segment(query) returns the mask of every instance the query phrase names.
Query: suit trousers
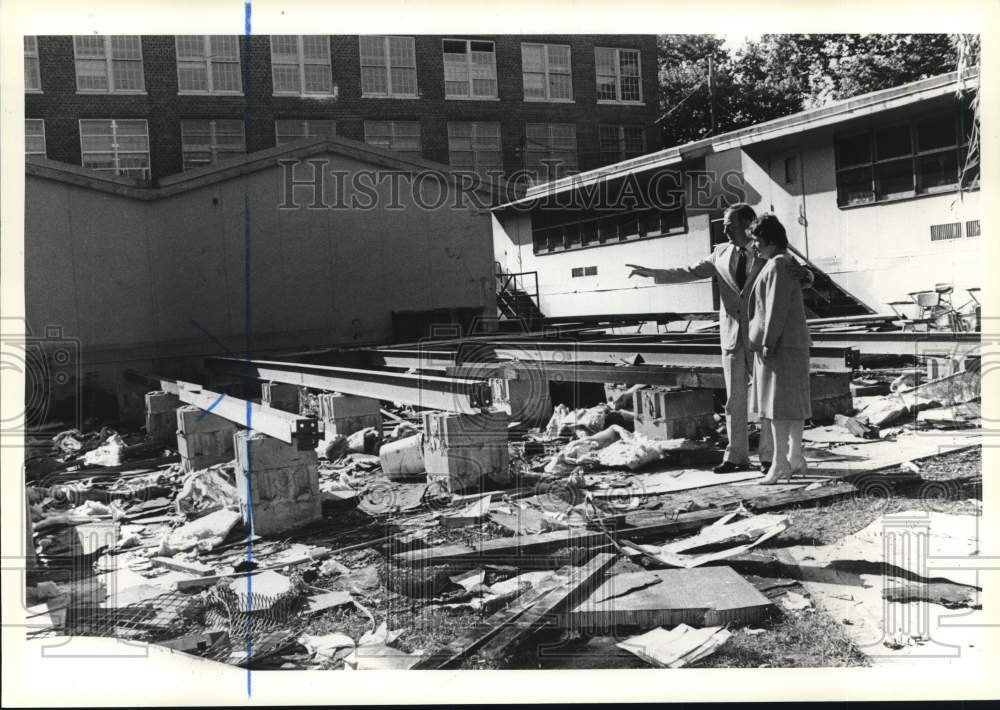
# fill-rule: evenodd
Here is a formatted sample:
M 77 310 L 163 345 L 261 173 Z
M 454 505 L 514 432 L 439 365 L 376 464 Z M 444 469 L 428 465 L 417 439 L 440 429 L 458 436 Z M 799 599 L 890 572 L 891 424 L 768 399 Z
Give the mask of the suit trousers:
M 729 442 L 723 460 L 743 465 L 749 461 L 748 423 L 750 407 L 750 378 L 753 372 L 752 361 L 752 353 L 741 343 L 735 350 L 722 352 L 723 373 L 727 392 L 727 400 L 725 408 L 727 431 Z M 771 461 L 773 453 L 772 435 L 769 426 L 761 428 L 758 450 L 760 461 Z

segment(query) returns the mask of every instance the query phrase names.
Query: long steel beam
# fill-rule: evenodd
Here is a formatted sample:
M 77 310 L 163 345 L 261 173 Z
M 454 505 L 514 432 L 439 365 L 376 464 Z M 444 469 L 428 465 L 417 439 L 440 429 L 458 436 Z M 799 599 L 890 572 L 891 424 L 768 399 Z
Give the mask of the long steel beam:
M 543 382 L 572 382 L 638 384 L 692 388 L 726 389 L 721 367 L 711 368 L 691 367 L 687 368 L 652 365 L 618 366 L 606 364 L 508 361 L 503 363 L 466 363 L 449 367 L 445 372 L 450 376 L 463 377 L 496 378 Z
M 320 438 L 319 421 L 315 419 L 301 416 L 209 390 L 198 384 L 179 381 L 175 381 L 172 387 L 168 385 L 165 390 L 177 394 L 181 402 L 191 405 L 244 427 L 249 423 L 250 430 L 262 433 L 303 450 L 315 448 Z M 168 381 L 161 380 L 161 387 Z
M 312 364 L 219 357 L 206 359 L 207 366 L 213 371 L 239 377 L 249 376 L 259 380 L 287 383 L 315 389 L 409 404 L 421 407 L 470 414 L 479 413 L 491 404 L 491 389 L 485 381 L 328 366 Z
M 981 333 L 930 332 L 926 333 L 887 331 L 885 332 L 855 332 L 851 333 L 821 332 L 810 332 L 812 340 L 818 346 L 856 349 L 861 355 L 934 355 L 943 353 L 964 354 L 975 354 L 981 346 Z M 679 344 L 704 343 L 706 335 L 702 334 L 680 333 L 665 333 L 660 336 L 660 342 Z M 714 342 L 718 343 L 718 335 L 713 335 Z
M 721 361 L 719 345 L 706 344 L 650 343 L 573 343 L 525 342 L 516 344 L 499 342 L 495 347 L 496 358 L 503 360 L 540 361 L 563 363 L 574 362 L 603 362 L 637 364 L 636 359 L 641 356 L 641 364 L 655 364 L 679 367 L 713 367 Z M 854 350 L 839 348 L 814 348 L 810 350 L 811 369 L 816 370 L 838 370 L 855 366 Z

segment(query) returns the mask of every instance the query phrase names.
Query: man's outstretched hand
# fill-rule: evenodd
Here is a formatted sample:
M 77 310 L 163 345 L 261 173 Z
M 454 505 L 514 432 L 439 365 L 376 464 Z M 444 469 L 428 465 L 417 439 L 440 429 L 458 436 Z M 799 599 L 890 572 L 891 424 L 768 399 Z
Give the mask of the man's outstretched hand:
M 631 269 L 629 276 L 629 278 L 636 276 L 650 278 L 655 277 L 657 270 L 633 264 L 626 264 L 626 267 Z

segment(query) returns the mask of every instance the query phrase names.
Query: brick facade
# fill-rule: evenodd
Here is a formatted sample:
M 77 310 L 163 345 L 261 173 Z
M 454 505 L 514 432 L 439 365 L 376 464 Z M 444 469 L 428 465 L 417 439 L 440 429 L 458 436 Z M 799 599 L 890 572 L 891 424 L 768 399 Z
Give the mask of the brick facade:
M 602 124 L 645 126 L 647 152 L 660 148 L 659 135 L 653 124 L 657 114 L 657 71 L 655 35 L 446 36 L 458 39 L 487 39 L 495 42 L 499 100 L 445 100 L 442 36 L 415 36 L 418 99 L 362 98 L 358 36 L 334 35 L 330 37 L 334 98 L 273 96 L 269 38 L 263 35 L 240 41 L 244 96 L 179 95 L 174 36 L 142 36 L 145 95 L 77 93 L 72 36 L 39 36 L 38 41 L 42 93 L 26 93 L 26 118 L 45 119 L 47 157 L 80 165 L 79 118 L 143 118 L 148 121 L 153 179 L 181 171 L 180 120 L 188 118 L 244 119 L 248 153 L 275 146 L 275 119 L 335 119 L 337 135 L 363 141 L 363 120 L 419 120 L 423 158 L 448 164 L 447 120 L 500 122 L 504 169 L 509 172 L 522 168 L 521 147 L 526 122 L 575 123 L 579 168 L 586 170 L 601 166 L 597 127 Z M 573 94 L 572 104 L 523 101 L 521 41 L 567 44 L 571 47 Z M 596 102 L 595 46 L 640 49 L 643 105 L 605 105 Z

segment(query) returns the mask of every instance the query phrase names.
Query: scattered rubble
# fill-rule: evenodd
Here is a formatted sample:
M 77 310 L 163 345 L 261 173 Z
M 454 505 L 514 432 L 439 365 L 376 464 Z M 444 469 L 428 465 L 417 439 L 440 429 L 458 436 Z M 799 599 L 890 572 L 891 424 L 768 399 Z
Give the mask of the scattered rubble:
M 608 389 L 608 403 L 574 409 L 558 403 L 544 428 L 524 431 L 502 415 L 476 430 L 469 415 L 422 411 L 355 397 L 323 397 L 271 388 L 271 404 L 325 415 L 326 437 L 302 451 L 259 433 L 236 433 L 226 446 L 222 424 L 208 429 L 209 458 L 198 452 L 198 417 L 162 392 L 154 396 L 156 433 L 66 430 L 45 438 L 27 462 L 27 497 L 37 564 L 28 576 L 30 635 L 118 635 L 240 667 L 352 669 L 511 668 L 537 637 L 574 629 L 596 634 L 621 626 L 634 635 L 616 646 L 659 668 L 692 665 L 718 651 L 729 638 L 769 634 L 774 618 L 830 609 L 845 628 L 862 629 L 866 624 L 845 606 L 869 597 L 864 577 L 887 563 L 875 524 L 833 546 L 807 546 L 787 535 L 798 506 L 827 504 L 866 492 L 874 482 L 887 488 L 920 481 L 926 456 L 978 444 L 979 397 L 968 370 L 929 382 L 897 373 L 854 379 L 854 415 L 838 414 L 805 430 L 808 477 L 773 487 L 759 487 L 757 468 L 723 475 L 711 473 L 725 442 L 704 392 L 632 385 Z M 892 584 L 878 590 L 879 601 L 981 610 L 979 588 L 964 578 L 932 579 L 919 569 L 889 567 Z M 960 534 L 931 541 L 931 555 L 967 548 Z M 183 426 L 176 447 L 162 433 L 172 405 Z M 422 632 L 417 618 L 438 629 L 446 618 L 456 624 L 450 636 Z M 888 637 L 893 648 L 910 648 L 920 643 L 897 634 Z M 918 429 L 943 429 L 931 442 Z M 933 519 L 942 531 L 953 529 L 950 520 Z

